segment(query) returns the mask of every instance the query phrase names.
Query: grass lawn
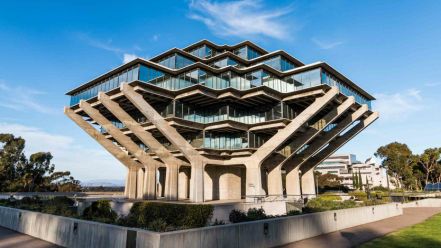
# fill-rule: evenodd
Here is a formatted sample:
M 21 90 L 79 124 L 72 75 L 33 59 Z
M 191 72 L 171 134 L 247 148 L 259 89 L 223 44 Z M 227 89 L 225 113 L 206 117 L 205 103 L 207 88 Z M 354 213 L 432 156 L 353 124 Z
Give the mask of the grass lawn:
M 405 228 L 380 238 L 375 239 L 369 242 L 362 245 L 361 248 L 380 248 L 384 247 L 401 248 L 416 247 L 420 248 L 426 247 L 430 248 L 435 247 L 441 247 L 441 213 L 434 216 L 423 222 L 410 227 Z

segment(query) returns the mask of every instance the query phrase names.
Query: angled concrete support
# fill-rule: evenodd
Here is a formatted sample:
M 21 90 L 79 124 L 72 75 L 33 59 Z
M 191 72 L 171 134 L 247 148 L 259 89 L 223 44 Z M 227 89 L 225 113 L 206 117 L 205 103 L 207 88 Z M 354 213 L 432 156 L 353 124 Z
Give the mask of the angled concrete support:
M 122 150 L 98 131 L 90 124 L 86 121 L 79 115 L 69 108 L 66 107 L 64 110 L 64 113 L 81 128 L 102 146 L 112 155 L 124 165 L 128 168 L 132 167 L 136 168 L 142 167 L 142 165 L 131 158 L 127 153 Z
M 378 112 L 373 112 L 366 118 L 362 120 L 357 124 L 353 127 L 342 134 L 330 142 L 329 142 L 328 146 L 321 150 L 316 154 L 301 167 L 305 170 L 312 170 L 313 168 L 335 152 L 359 133 L 366 128 L 371 124 L 379 117 Z
M 314 181 L 313 174 L 314 168 L 324 160 L 331 155 L 360 132 L 372 123 L 378 118 L 378 112 L 373 112 L 375 113 L 370 114 L 366 119 L 362 120 L 356 125 L 346 132 L 345 133 L 329 142 L 328 146 L 321 150 L 301 166 L 303 174 L 302 177 L 302 189 L 304 194 L 315 194 L 315 188 L 311 184 L 311 174 L 312 176 L 312 181 Z M 304 189 L 303 185 L 306 185 Z
M 128 168 L 128 173 L 126 183 L 125 195 L 131 199 L 136 199 L 136 186 L 131 179 L 133 178 L 133 171 L 135 171 L 143 165 L 133 160 L 127 153 L 122 150 L 98 131 L 90 124 L 68 107 L 65 106 L 64 113 L 90 136 L 95 140 L 112 155 L 119 161 Z M 136 177 L 134 181 L 136 182 Z
M 89 117 L 96 121 L 100 125 L 119 143 L 123 146 L 141 162 L 145 166 L 152 166 L 155 168 L 162 164 L 152 158 L 146 153 L 130 138 L 123 133 L 98 111 L 85 101 L 80 101 L 79 105 L 83 111 L 89 115 Z M 142 190 L 144 185 L 140 182 L 137 185 L 142 188 L 139 188 L 137 197 L 140 198 L 143 194 Z M 140 178 L 138 178 L 138 182 L 144 180 L 144 175 Z
M 284 128 L 280 130 L 266 142 L 244 163 L 247 168 L 247 179 L 246 187 L 247 195 L 258 195 L 262 194 L 262 186 L 260 168 L 264 160 L 291 137 L 293 136 L 296 131 L 300 128 L 311 118 L 337 96 L 339 91 L 336 87 L 332 87 L 324 96 L 318 98 L 308 107 L 304 110 Z
M 123 146 L 144 165 L 152 165 L 159 166 L 162 164 L 151 157 L 151 156 L 144 152 L 144 150 L 137 145 L 134 141 L 115 126 L 105 117 L 97 110 L 88 103 L 82 100 L 81 100 L 79 105 L 82 110 L 100 125 L 119 143 Z
M 355 98 L 352 96 L 350 96 L 338 106 L 334 108 L 326 115 L 319 121 L 321 125 L 314 125 L 309 128 L 303 135 L 293 141 L 290 146 L 292 154 L 286 158 L 280 165 L 282 167 L 287 161 L 291 160 L 298 150 L 308 143 L 322 131 L 326 126 L 334 121 L 344 113 L 355 103 Z
M 312 155 L 323 147 L 336 137 L 338 136 L 338 134 L 348 127 L 355 121 L 359 119 L 364 114 L 368 111 L 367 105 L 363 105 L 353 113 L 349 115 L 337 124 L 334 128 L 327 132 L 326 132 L 320 137 L 315 140 L 306 148 L 300 153 L 295 155 L 292 159 L 291 163 L 297 166 L 300 166 L 308 160 Z M 300 169 L 304 174 L 304 168 L 300 167 Z
M 111 100 L 109 96 L 102 92 L 98 93 L 98 98 L 103 105 L 117 118 L 134 134 L 153 152 L 163 161 L 167 168 L 166 185 L 165 193 L 166 199 L 173 200 L 177 200 L 178 194 L 177 180 L 178 180 L 177 172 L 177 168 L 185 162 L 174 157 L 172 153 L 165 148 L 150 132 L 145 131 L 141 125 L 137 122 L 125 111 L 119 105 L 119 104 Z
M 199 152 L 186 141 L 160 114 L 144 99 L 142 95 L 136 92 L 133 87 L 126 83 L 122 83 L 120 88 L 122 93 L 149 121 L 153 123 L 156 127 L 173 145 L 177 147 L 190 162 L 192 169 L 191 168 L 190 197 L 191 201 L 198 202 L 203 202 L 203 176 L 204 166 L 206 165 L 205 158 L 199 154 Z M 176 172 L 176 179 L 177 177 L 178 169 L 173 169 L 173 173 Z M 170 183 L 177 182 L 177 178 L 176 181 L 170 181 Z

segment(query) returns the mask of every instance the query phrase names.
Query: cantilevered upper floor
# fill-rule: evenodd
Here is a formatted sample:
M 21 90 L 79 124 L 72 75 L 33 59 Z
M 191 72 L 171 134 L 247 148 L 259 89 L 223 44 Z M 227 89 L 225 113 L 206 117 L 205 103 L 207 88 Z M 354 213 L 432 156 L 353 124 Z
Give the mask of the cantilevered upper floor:
M 219 91 L 230 88 L 245 91 L 255 88 L 268 88 L 283 94 L 302 90 L 320 85 L 337 86 L 343 95 L 354 96 L 357 103 L 366 104 L 371 108 L 371 101 L 375 98 L 365 91 L 325 62 L 318 62 L 307 65 L 283 51 L 268 52 L 248 40 L 235 45 L 217 45 L 207 40 L 203 40 L 182 49 L 174 48 L 148 60 L 138 58 L 114 69 L 68 92 L 67 95 L 71 96 L 70 105 L 75 107 L 82 99 L 87 100 L 97 97 L 98 91 L 108 92 L 119 87 L 122 82 L 136 82 L 150 84 L 168 91 L 177 92 L 193 91 L 195 85 L 205 87 L 210 90 Z

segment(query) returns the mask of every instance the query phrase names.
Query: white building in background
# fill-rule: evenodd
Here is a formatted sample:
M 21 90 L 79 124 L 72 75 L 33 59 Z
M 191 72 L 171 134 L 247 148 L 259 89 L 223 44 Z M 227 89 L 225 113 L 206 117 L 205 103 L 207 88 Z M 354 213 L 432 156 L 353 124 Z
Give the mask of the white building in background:
M 315 170 L 323 174 L 333 174 L 343 178 L 343 185 L 344 185 L 351 189 L 353 188 L 353 175 L 361 174 L 363 186 L 368 180 L 370 187 L 380 186 L 387 187 L 387 181 L 386 170 L 385 168 L 381 168 L 379 164 L 377 164 L 374 158 L 369 158 L 363 163 L 357 160 L 355 154 L 346 154 L 344 155 L 332 155 L 327 159 L 317 166 Z M 393 186 L 390 182 L 391 189 Z

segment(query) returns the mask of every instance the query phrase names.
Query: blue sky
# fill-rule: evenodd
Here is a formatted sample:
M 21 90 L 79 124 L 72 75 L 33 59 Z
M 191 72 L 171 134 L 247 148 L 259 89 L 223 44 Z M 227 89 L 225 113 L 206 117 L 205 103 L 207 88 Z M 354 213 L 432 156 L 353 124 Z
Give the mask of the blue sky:
M 52 151 L 57 169 L 70 170 L 79 180 L 100 179 L 124 179 L 125 169 L 64 115 L 62 109 L 70 101 L 65 92 L 111 69 L 136 56 L 148 58 L 174 47 L 183 47 L 202 39 L 208 39 L 221 44 L 234 44 L 246 39 L 250 39 L 269 51 L 283 49 L 305 63 L 326 61 L 376 97 L 374 108 L 380 112 L 380 119 L 345 146 L 337 153 L 355 153 L 361 161 L 372 155 L 379 146 L 395 141 L 407 143 L 414 152 L 421 152 L 427 147 L 441 146 L 441 111 L 441 65 L 441 1 L 207 1 L 23 1 L 3 1 L 0 5 L 0 132 L 11 132 L 27 139 L 27 154 L 38 151 Z

